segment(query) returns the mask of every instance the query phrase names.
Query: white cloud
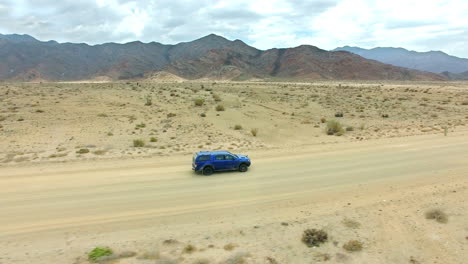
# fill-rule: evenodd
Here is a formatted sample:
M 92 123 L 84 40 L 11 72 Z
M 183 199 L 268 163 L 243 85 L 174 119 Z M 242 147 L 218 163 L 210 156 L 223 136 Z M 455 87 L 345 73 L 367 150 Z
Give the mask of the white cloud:
M 304 44 L 314 45 L 326 49 L 332 49 L 338 46 L 353 45 L 368 48 L 378 46 L 395 46 L 422 51 L 431 50 L 441 50 L 454 55 L 468 57 L 468 35 L 468 0 L 374 0 L 260 0 L 256 1 L 240 0 L 235 1 L 189 0 L 78 0 L 0 0 L 0 33 L 26 33 L 44 40 L 53 39 L 60 41 L 85 42 L 93 44 L 112 41 L 123 42 L 138 40 L 147 42 L 154 41 L 165 43 L 174 43 L 191 40 L 214 32 L 232 39 L 238 38 L 258 48 L 289 47 Z

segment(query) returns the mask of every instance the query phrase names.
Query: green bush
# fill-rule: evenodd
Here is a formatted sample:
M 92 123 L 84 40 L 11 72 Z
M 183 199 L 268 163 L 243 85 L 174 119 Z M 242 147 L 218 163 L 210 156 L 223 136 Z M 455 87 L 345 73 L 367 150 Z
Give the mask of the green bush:
M 196 98 L 194 101 L 195 105 L 198 106 L 202 106 L 204 104 L 205 100 L 202 98 Z
M 215 111 L 225 111 L 225 109 L 223 105 L 219 104 L 220 105 L 217 105 L 215 109 L 217 110 Z
M 134 140 L 133 141 L 133 146 L 136 147 L 144 147 L 145 145 L 145 144 L 144 140 L 140 139 L 136 139 Z
M 88 253 L 88 259 L 92 261 L 96 261 L 99 258 L 104 256 L 108 256 L 113 254 L 113 252 L 110 248 L 106 247 L 97 247 Z
M 339 122 L 334 120 L 331 120 L 327 122 L 327 126 L 326 131 L 327 135 L 335 135 L 339 136 L 344 134 L 344 131 L 342 126 Z

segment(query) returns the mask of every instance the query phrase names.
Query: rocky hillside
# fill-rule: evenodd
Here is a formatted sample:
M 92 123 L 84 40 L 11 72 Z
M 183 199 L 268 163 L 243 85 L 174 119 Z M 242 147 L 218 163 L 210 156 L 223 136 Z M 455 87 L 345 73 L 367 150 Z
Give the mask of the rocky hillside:
M 58 43 L 54 41 L 43 42 L 27 35 L 0 35 L 0 80 L 38 81 L 43 80 L 55 80 L 124 79 L 142 78 L 148 76 L 159 76 L 154 73 L 163 71 L 187 79 L 209 78 L 216 79 L 242 80 L 252 78 L 277 79 L 298 79 L 311 80 L 318 79 L 403 80 L 445 80 L 446 76 L 401 68 L 385 64 L 342 51 L 331 52 L 307 45 L 285 49 L 272 49 L 264 51 L 251 47 L 239 40 L 231 41 L 219 36 L 212 34 L 193 41 L 170 45 L 153 42 L 149 43 L 133 42 L 122 44 L 110 43 L 92 46 L 86 44 Z

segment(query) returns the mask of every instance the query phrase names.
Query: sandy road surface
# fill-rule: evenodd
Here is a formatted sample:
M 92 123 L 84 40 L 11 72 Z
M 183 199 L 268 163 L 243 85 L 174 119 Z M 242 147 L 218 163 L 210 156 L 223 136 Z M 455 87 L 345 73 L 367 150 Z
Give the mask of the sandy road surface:
M 411 190 L 417 193 L 417 187 L 440 183 L 445 180 L 449 188 L 459 188 L 458 195 L 467 196 L 466 186 L 468 177 L 468 138 L 466 131 L 446 137 L 435 135 L 304 147 L 303 149 L 245 153 L 251 156 L 254 164 L 247 173 L 221 173 L 208 177 L 193 174 L 190 169 L 191 155 L 166 158 L 152 158 L 133 160 L 92 161 L 71 163 L 45 164 L 0 168 L 0 207 L 2 216 L 0 222 L 1 263 L 29 263 L 56 262 L 66 263 L 97 243 L 107 243 L 120 247 L 130 240 L 149 241 L 150 237 L 143 235 L 156 231 L 161 235 L 192 235 L 194 240 L 203 232 L 214 232 L 227 226 L 234 229 L 258 224 L 284 220 L 299 220 L 308 217 L 297 212 L 306 206 L 313 204 L 314 208 L 309 214 L 327 214 L 341 210 L 343 200 L 353 201 L 353 205 L 362 207 L 375 202 L 370 197 L 402 197 Z M 297 254 L 293 256 L 278 254 L 278 259 L 299 258 Z M 445 263 L 459 260 L 455 255 Z M 467 248 L 465 244 L 458 246 L 458 250 Z M 193 231 L 193 226 L 199 226 L 199 231 Z M 467 220 L 465 213 L 459 221 Z M 230 221 L 234 215 L 239 221 Z M 466 251 L 457 252 L 466 256 Z M 465 208 L 467 201 L 461 200 Z

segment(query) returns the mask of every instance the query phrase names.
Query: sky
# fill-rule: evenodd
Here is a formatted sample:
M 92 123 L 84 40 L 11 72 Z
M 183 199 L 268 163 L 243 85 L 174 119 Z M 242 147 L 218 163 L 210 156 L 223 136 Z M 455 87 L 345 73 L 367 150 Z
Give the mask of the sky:
M 365 48 L 382 47 L 399 47 L 419 51 L 440 50 L 452 55 L 468 58 L 468 0 L 308 0 L 234 0 L 230 1 L 198 0 L 142 0 L 136 1 L 114 0 L 0 0 L 0 34 L 28 34 L 40 40 L 54 40 L 62 42 L 97 44 L 112 42 L 123 43 L 138 40 L 144 42 L 157 42 L 168 44 L 190 41 L 212 33 L 223 36 L 231 40 L 239 39 L 256 48 L 263 49 L 293 47 L 304 44 L 313 45 L 323 49 L 331 49 L 347 45 Z

